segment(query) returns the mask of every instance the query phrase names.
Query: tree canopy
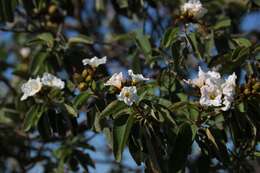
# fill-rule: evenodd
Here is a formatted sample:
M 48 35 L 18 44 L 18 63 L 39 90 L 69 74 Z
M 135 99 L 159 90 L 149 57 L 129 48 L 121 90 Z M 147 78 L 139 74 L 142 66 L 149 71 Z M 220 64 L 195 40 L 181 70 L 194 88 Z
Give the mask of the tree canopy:
M 254 20 L 248 21 L 247 15 L 254 14 L 259 16 L 260 0 L 98 0 L 0 0 L 0 168 L 0 172 L 28 172 L 36 167 L 41 167 L 43 172 L 92 172 L 97 162 L 88 152 L 98 152 L 97 148 L 89 142 L 97 134 L 104 134 L 114 157 L 112 162 L 106 163 L 116 165 L 110 172 L 140 172 L 140 170 L 130 168 L 121 163 L 123 150 L 127 147 L 136 165 L 144 165 L 144 172 L 154 173 L 205 172 L 257 172 L 260 153 L 260 59 L 259 28 L 254 27 Z

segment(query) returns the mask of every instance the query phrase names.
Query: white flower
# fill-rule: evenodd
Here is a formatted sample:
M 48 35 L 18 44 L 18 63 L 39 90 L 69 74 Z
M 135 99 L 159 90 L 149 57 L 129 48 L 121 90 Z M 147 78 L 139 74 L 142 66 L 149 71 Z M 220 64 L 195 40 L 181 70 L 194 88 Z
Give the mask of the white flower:
M 44 73 L 42 78 L 41 79 L 42 84 L 46 86 L 55 87 L 61 89 L 63 89 L 65 85 L 65 84 L 62 80 L 55 76 L 49 73 Z
M 222 93 L 220 88 L 217 87 L 219 86 L 211 85 L 204 85 L 204 86 L 200 88 L 201 96 L 200 100 L 200 104 L 203 106 L 221 106 L 222 104 Z
M 207 13 L 207 9 L 203 8 L 203 7 L 200 1 L 198 0 L 189 0 L 189 1 L 182 5 L 181 9 L 182 13 L 186 13 L 191 16 L 192 16 L 197 19 L 198 19 L 202 17 Z
M 42 87 L 42 85 L 41 81 L 39 77 L 36 78 L 38 79 L 30 79 L 25 83 L 21 86 L 21 89 L 23 93 L 23 95 L 20 100 L 22 101 L 27 99 L 29 97 L 34 95 L 40 91 Z
M 151 80 L 149 78 L 145 78 L 142 74 L 134 74 L 132 70 L 130 70 L 132 69 L 128 70 L 128 73 L 131 78 L 132 78 L 133 82 L 144 81 Z
M 28 47 L 23 47 L 25 48 L 21 48 L 19 52 L 23 58 L 25 58 L 29 56 L 31 52 L 31 49 Z
M 224 96 L 224 100 L 223 103 L 224 107 L 220 108 L 224 111 L 227 111 L 231 106 L 231 104 L 234 100 L 235 93 L 236 81 L 237 77 L 235 73 L 234 73 L 228 77 L 225 82 L 226 83 L 223 83 L 221 87 L 222 87 L 222 91 Z
M 118 100 L 123 101 L 129 106 L 130 106 L 135 102 L 138 100 L 137 91 L 136 87 L 134 86 L 130 86 L 132 87 L 123 87 L 123 88 L 120 93 L 121 94 L 117 95 Z
M 233 101 L 233 99 L 234 98 L 230 97 L 225 96 L 224 98 L 223 105 L 225 106 L 221 107 L 221 110 L 225 111 L 229 110 Z
M 119 89 L 121 89 L 122 85 L 123 80 L 124 82 L 124 78 L 122 72 L 118 73 L 116 73 L 112 75 L 112 77 L 103 85 L 108 86 L 114 86 L 118 88 Z
M 218 72 L 212 71 L 204 72 L 199 66 L 199 70 L 198 77 L 192 80 L 184 81 L 190 84 L 191 84 L 200 88 L 201 97 L 200 100 L 200 104 L 203 106 L 211 106 L 220 107 L 221 110 L 226 111 L 230 109 L 231 105 L 234 100 L 236 83 L 236 79 L 237 77 L 235 73 L 231 74 L 225 81 Z
M 207 75 L 208 74 L 204 72 L 201 68 L 200 66 L 199 68 L 198 77 L 192 80 L 188 80 L 188 83 L 196 86 L 200 88 L 201 87 L 204 85 Z
M 105 64 L 107 60 L 107 59 L 106 55 L 105 57 L 99 59 L 99 58 L 95 56 L 96 57 L 90 58 L 92 59 L 87 59 L 87 58 L 82 60 L 83 65 L 89 65 L 94 68 L 95 68 L 102 64 Z
M 221 75 L 217 72 L 212 71 L 204 72 L 201 68 L 200 66 L 199 68 L 198 77 L 194 79 L 190 80 L 185 80 L 186 83 L 191 84 L 200 88 L 206 84 L 210 84 L 213 83 L 215 84 L 220 83 L 222 82 Z
M 229 97 L 233 97 L 235 94 L 236 81 L 237 77 L 235 73 L 233 73 L 233 74 L 229 76 L 225 82 L 225 83 L 222 84 L 222 86 L 223 94 Z

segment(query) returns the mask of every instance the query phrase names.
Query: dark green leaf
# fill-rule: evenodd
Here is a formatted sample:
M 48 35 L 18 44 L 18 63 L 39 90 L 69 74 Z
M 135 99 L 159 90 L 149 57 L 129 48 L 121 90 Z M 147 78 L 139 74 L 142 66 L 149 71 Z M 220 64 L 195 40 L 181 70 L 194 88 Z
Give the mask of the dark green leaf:
M 93 95 L 93 94 L 87 91 L 85 92 L 83 92 L 76 96 L 73 102 L 74 107 L 78 109 L 79 109 L 84 105 L 82 104 L 86 104 L 88 99 Z
M 33 75 L 37 75 L 44 72 L 45 71 L 44 66 L 45 62 L 48 57 L 49 54 L 45 52 L 40 52 L 40 53 L 34 56 L 30 65 L 30 73 Z
M 186 123 L 185 123 L 181 125 L 179 131 L 178 130 L 178 135 L 175 143 L 173 151 L 171 152 L 170 161 L 169 170 L 171 170 L 173 172 L 177 172 L 183 169 L 184 166 L 186 162 L 188 154 L 190 153 L 194 134 L 192 133 L 194 133 L 190 125 Z
M 152 49 L 151 45 L 149 41 L 149 37 L 147 35 L 143 35 L 141 30 L 137 30 L 139 31 L 136 31 L 135 36 L 136 36 L 136 40 L 138 47 L 142 50 L 144 54 L 148 56 L 152 51 Z
M 260 6 L 260 0 L 252 0 L 253 3 L 259 6 Z
M 117 161 L 121 161 L 122 155 L 122 153 L 127 143 L 129 135 L 131 131 L 132 126 L 134 122 L 134 118 L 133 115 L 131 115 L 127 117 L 129 118 L 123 119 L 126 117 L 120 117 L 120 118 L 115 120 L 113 130 L 113 150 L 115 157 Z
M 112 102 L 108 105 L 107 106 L 100 114 L 99 120 L 100 119 L 102 119 L 106 117 L 114 114 L 127 107 L 125 103 L 121 101 L 116 100 Z
M 24 125 L 24 130 L 27 131 L 31 129 L 31 128 L 36 126 L 43 113 L 46 111 L 46 107 L 43 105 L 38 104 L 33 106 L 32 106 L 26 114 L 25 116 Z
M 176 40 L 178 38 L 179 34 L 179 28 L 177 27 L 175 28 L 169 28 L 165 33 L 163 38 L 161 42 L 162 46 L 164 46 L 166 48 L 170 47 Z

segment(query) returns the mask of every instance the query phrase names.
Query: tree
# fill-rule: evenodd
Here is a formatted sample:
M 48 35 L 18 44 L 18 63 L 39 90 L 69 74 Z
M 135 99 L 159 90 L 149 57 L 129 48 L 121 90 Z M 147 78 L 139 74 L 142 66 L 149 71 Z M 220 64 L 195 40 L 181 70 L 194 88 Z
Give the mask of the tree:
M 0 172 L 10 172 L 10 164 L 13 172 L 26 172 L 40 164 L 45 172 L 88 172 L 90 167 L 95 167 L 95 161 L 87 151 L 95 151 L 95 147 L 88 143 L 96 134 L 104 134 L 109 142 L 115 158 L 111 163 L 117 166 L 110 172 L 136 172 L 120 163 L 123 151 L 127 146 L 137 165 L 145 164 L 145 172 L 163 173 L 182 172 L 216 172 L 220 171 L 235 172 L 254 172 L 255 161 L 259 160 L 260 94 L 259 67 L 259 29 L 246 33 L 241 32 L 240 26 L 241 20 L 245 14 L 259 10 L 260 1 L 256 0 L 237 1 L 227 0 L 204 1 L 158 0 L 29 0 L 0 0 L 0 79 L 1 83 L 0 132 Z M 94 136 L 88 137 L 85 132 L 94 132 Z

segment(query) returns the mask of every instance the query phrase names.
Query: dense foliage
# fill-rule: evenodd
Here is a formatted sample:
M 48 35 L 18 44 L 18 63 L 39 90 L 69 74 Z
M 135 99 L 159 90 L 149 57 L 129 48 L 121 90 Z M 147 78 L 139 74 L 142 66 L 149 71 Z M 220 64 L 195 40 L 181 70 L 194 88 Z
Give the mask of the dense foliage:
M 115 162 L 110 163 L 117 165 L 113 172 L 135 172 L 120 164 L 123 150 L 127 147 L 137 165 L 144 164 L 146 172 L 156 172 L 168 173 L 189 171 L 198 173 L 223 171 L 230 172 L 254 172 L 260 155 L 260 83 L 259 79 L 260 61 L 259 29 L 246 33 L 241 32 L 240 25 L 244 15 L 259 10 L 260 0 L 201 0 L 201 2 L 194 0 L 187 2 L 183 0 L 32 0 L 0 0 L 0 168 L 0 172 L 26 172 L 39 164 L 45 172 L 88 172 L 90 167 L 95 167 L 95 160 L 88 155 L 88 150 L 95 151 L 95 147 L 88 143 L 93 137 L 86 134 L 91 131 L 97 134 L 104 134 L 114 154 Z

